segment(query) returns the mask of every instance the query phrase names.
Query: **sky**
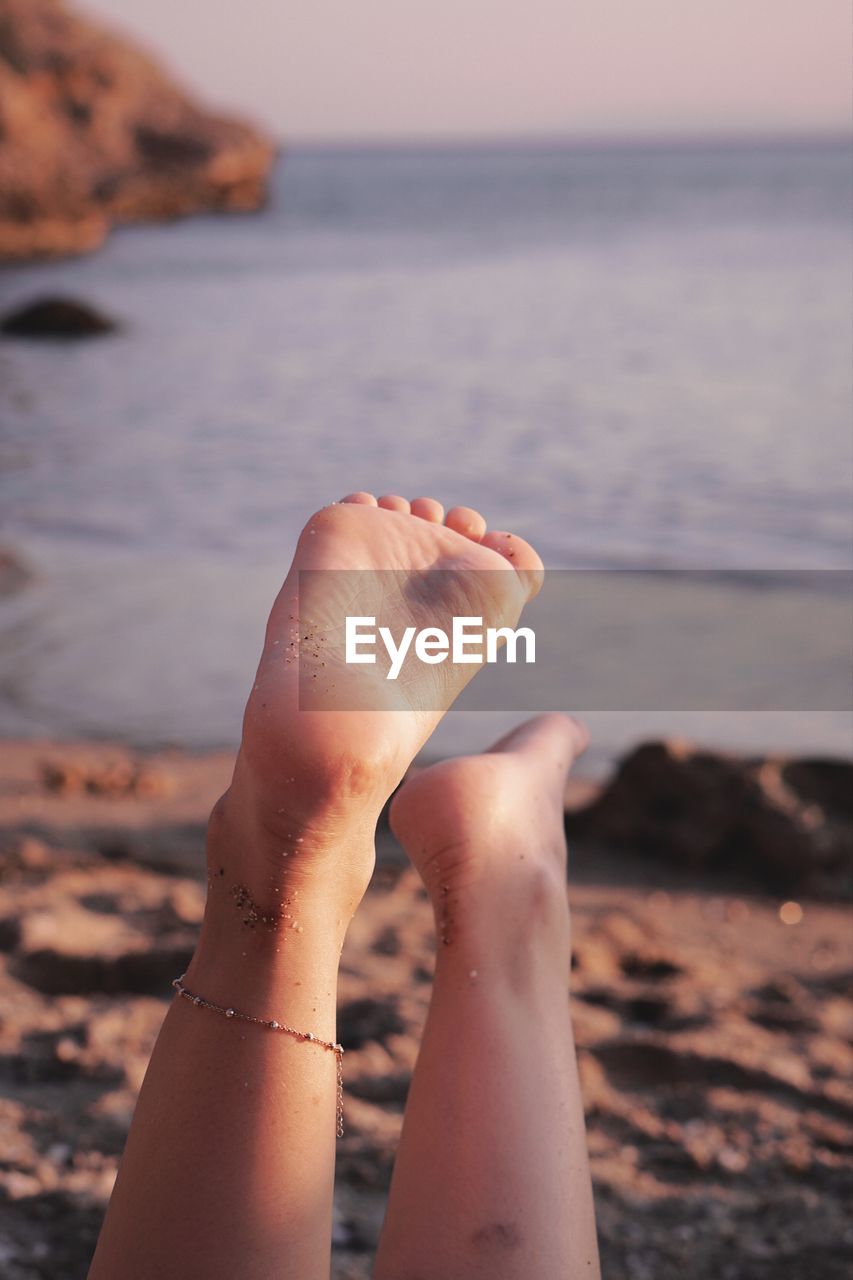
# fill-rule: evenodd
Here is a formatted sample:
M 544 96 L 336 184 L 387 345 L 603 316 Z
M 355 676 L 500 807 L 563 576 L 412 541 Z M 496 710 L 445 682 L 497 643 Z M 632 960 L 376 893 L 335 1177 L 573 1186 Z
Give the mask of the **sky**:
M 849 0 L 300 0 L 201 0 L 76 0 L 79 6 L 140 37 L 211 102 L 249 114 L 279 138 L 290 142 L 560 135 L 579 137 L 781 133 L 851 129 L 853 6 Z

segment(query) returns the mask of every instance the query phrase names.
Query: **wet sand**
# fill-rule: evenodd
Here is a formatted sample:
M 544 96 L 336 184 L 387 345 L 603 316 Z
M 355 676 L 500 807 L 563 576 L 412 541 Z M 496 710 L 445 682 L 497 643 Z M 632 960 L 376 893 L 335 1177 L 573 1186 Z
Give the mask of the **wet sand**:
M 571 999 L 587 1113 L 604 1271 L 609 1280 L 833 1280 L 847 1275 L 853 1235 L 844 1214 L 853 1179 L 853 1109 L 850 986 L 853 940 L 848 907 L 799 898 L 795 909 L 771 893 L 737 889 L 706 868 L 683 874 L 646 856 L 577 841 L 572 851 L 573 966 Z M 203 907 L 203 832 L 207 811 L 229 776 L 229 756 L 168 753 L 138 759 L 115 747 L 5 744 L 0 779 L 0 1007 L 0 1273 L 9 1280 L 77 1280 L 85 1275 L 150 1050 L 171 995 L 169 985 L 191 954 Z M 333 1271 L 335 1280 L 369 1277 L 409 1082 L 429 997 L 435 945 L 428 903 L 399 849 L 382 829 L 379 871 L 347 938 L 340 983 L 339 1036 L 346 1048 L 346 1134 L 339 1144 Z M 575 808 L 595 797 L 589 785 L 569 795 Z

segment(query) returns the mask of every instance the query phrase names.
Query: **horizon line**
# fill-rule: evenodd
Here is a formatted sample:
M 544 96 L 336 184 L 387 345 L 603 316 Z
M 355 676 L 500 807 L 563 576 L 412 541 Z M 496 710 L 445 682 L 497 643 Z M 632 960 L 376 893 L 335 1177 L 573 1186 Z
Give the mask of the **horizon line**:
M 273 136 L 274 145 L 281 151 L 304 149 L 350 150 L 441 149 L 504 148 L 512 146 L 589 150 L 618 150 L 668 148 L 696 148 L 805 145 L 850 146 L 853 161 L 853 129 L 822 128 L 710 131 L 627 133 L 571 133 L 560 131 L 452 134 L 347 135 L 323 134 L 312 135 L 286 134 L 282 137 Z

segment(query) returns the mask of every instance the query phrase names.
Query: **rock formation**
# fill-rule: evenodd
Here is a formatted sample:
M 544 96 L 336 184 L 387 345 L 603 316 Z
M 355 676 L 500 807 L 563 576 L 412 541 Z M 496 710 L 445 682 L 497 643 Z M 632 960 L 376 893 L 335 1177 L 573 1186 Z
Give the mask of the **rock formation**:
M 0 262 L 81 252 L 98 247 L 112 225 L 123 222 L 168 219 L 205 210 L 253 210 L 263 203 L 274 153 L 270 142 L 244 123 L 209 114 L 183 93 L 145 53 L 67 9 L 64 0 L 0 0 Z
M 41 298 L 17 308 L 0 318 L 0 333 L 8 336 L 32 339 L 73 339 L 98 336 L 114 332 L 118 327 L 114 321 L 90 305 L 69 298 L 49 296 Z
M 676 742 L 643 744 L 622 761 L 614 778 L 592 805 L 567 815 L 567 830 L 570 838 L 625 849 L 696 872 L 701 869 L 728 872 L 767 891 L 848 900 L 853 896 L 853 764 L 839 760 L 791 760 L 769 757 L 751 759 L 705 751 Z

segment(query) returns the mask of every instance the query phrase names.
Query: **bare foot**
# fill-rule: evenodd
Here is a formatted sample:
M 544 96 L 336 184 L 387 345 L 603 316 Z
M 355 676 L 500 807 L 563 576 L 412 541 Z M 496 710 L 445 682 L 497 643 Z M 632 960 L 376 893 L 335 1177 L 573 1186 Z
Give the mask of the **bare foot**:
M 572 762 L 586 747 L 589 738 L 583 725 L 561 714 L 541 715 L 516 728 L 484 754 L 443 761 L 408 780 L 393 799 L 390 814 L 392 828 L 423 879 L 433 905 L 440 944 L 480 955 L 483 947 L 505 957 L 517 956 L 517 945 L 528 945 L 535 927 L 540 943 L 550 935 L 561 948 L 568 944 L 564 818 L 565 779 Z
M 208 834 L 209 880 L 221 899 L 228 892 L 248 923 L 257 928 L 275 927 L 289 894 L 321 877 L 325 893 L 331 878 L 343 916 L 355 909 L 372 872 L 374 827 L 382 806 L 445 711 L 478 667 L 444 665 L 439 678 L 434 667 L 424 666 L 390 694 L 383 672 L 376 668 L 376 710 L 306 710 L 299 707 L 300 661 L 318 661 L 325 626 L 353 608 L 332 594 L 344 575 L 329 574 L 329 599 L 312 594 L 310 618 L 300 597 L 299 574 L 304 571 L 391 571 L 418 576 L 422 604 L 429 611 L 432 578 L 422 576 L 426 570 L 448 570 L 456 583 L 455 613 L 482 616 L 489 625 L 515 625 L 525 602 L 540 588 L 543 564 L 525 540 L 504 532 L 487 532 L 484 518 L 469 508 L 456 508 L 444 518 L 443 508 L 433 499 L 376 498 L 360 492 L 314 514 L 302 532 L 290 571 L 272 609 L 260 664 L 245 713 L 242 741 L 232 785 L 214 810 Z M 406 710 L 400 710 L 401 689 L 406 693 Z

